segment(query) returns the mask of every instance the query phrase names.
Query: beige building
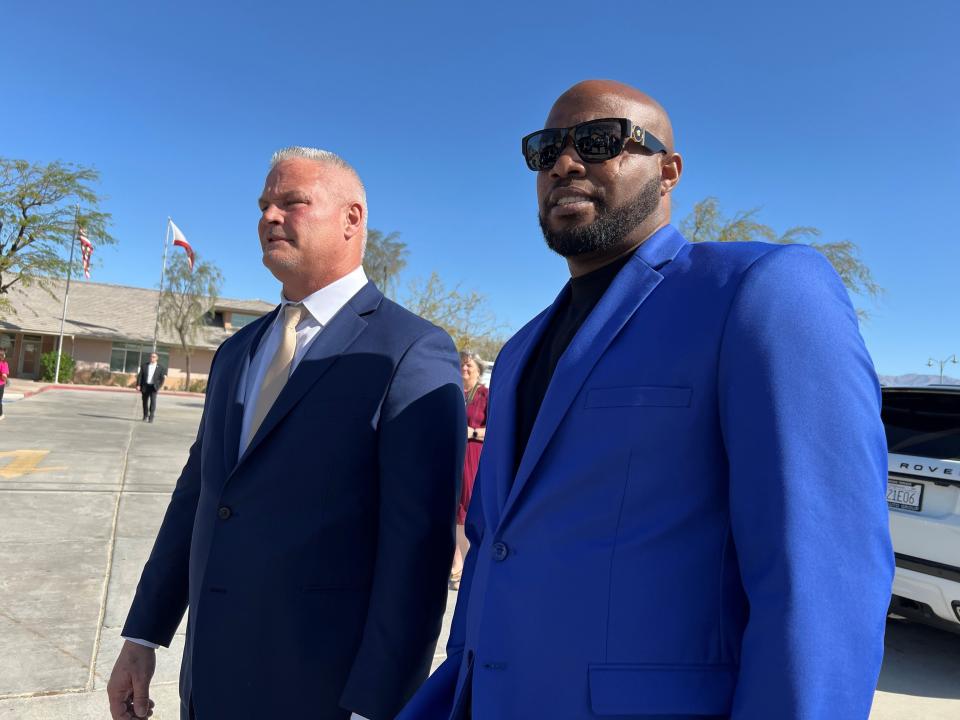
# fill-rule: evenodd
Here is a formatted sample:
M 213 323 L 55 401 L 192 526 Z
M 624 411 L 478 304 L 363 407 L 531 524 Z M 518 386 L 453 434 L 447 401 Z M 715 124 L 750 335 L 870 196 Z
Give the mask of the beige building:
M 63 352 L 75 358 L 75 380 L 105 384 L 129 384 L 140 365 L 147 360 L 152 348 L 158 297 L 157 290 L 82 281 L 72 281 L 64 331 Z M 53 281 L 48 291 L 35 285 L 26 289 L 16 285 L 7 296 L 14 309 L 0 317 L 0 346 L 6 350 L 12 378 L 38 379 L 40 375 L 40 355 L 56 349 L 60 327 L 65 281 Z M 218 299 L 191 355 L 191 378 L 206 379 L 214 352 L 219 345 L 236 330 L 272 310 L 275 305 L 259 300 Z M 183 382 L 185 358 L 177 337 L 160 327 L 158 349 L 162 364 L 168 367 L 168 387 L 172 389 Z

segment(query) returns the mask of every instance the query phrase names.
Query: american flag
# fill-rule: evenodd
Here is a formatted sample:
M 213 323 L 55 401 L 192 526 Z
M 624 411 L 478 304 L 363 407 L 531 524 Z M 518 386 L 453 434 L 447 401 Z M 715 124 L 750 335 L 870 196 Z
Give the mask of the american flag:
M 93 250 L 93 245 L 86 236 L 84 228 L 82 226 L 78 228 L 78 237 L 81 248 L 81 252 L 84 274 L 88 280 L 90 277 L 90 261 Z

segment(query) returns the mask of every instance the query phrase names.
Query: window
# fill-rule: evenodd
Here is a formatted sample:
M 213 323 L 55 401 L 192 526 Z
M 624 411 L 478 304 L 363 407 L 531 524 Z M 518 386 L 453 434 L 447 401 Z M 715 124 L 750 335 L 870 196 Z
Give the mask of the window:
M 885 391 L 883 395 L 883 405 L 882 414 L 887 436 L 888 448 L 890 453 L 936 459 L 960 460 L 960 392 L 907 392 Z
M 214 327 L 224 327 L 224 316 L 222 311 L 210 311 L 204 315 L 203 320 L 204 325 Z
M 238 328 L 243 327 L 260 318 L 262 316 L 258 315 L 234 312 L 232 315 L 231 323 L 234 328 Z
M 114 342 L 112 346 L 110 368 L 112 372 L 136 373 L 142 364 L 149 361 L 152 350 L 152 344 L 126 343 Z M 158 347 L 157 351 L 159 358 L 159 363 L 169 369 L 169 348 Z

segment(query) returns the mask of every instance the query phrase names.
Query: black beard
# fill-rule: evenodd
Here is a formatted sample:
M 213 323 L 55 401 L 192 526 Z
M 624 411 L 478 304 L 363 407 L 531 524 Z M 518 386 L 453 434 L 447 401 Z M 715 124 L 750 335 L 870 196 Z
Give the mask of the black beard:
M 591 224 L 575 226 L 565 230 L 553 231 L 549 230 L 542 215 L 538 219 L 548 247 L 565 258 L 574 257 L 583 254 L 603 251 L 620 246 L 628 235 L 638 227 L 657 209 L 660 199 L 660 178 L 655 176 L 629 202 L 622 206 L 611 210 L 601 198 L 593 198 L 596 210 L 596 219 Z

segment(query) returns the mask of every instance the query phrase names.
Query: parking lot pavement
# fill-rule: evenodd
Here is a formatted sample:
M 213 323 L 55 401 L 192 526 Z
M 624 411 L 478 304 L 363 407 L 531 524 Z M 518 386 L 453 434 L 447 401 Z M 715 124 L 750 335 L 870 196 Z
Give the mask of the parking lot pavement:
M 104 688 L 121 641 L 119 633 L 141 569 L 151 547 L 169 497 L 199 423 L 202 399 L 160 395 L 156 423 L 142 423 L 138 396 L 124 393 L 51 390 L 4 406 L 7 418 L 0 427 L 0 720 L 101 720 L 108 716 Z M 871 720 L 954 720 L 960 716 L 960 636 L 892 620 L 888 625 L 886 658 Z M 160 650 L 152 694 L 157 703 L 156 720 L 174 720 L 178 717 L 177 678 L 185 625 L 181 626 L 171 650 Z M 450 593 L 435 665 L 441 661 L 457 593 Z
M 887 623 L 884 662 L 870 720 L 957 720 L 960 716 L 960 635 L 908 622 L 890 619 Z

